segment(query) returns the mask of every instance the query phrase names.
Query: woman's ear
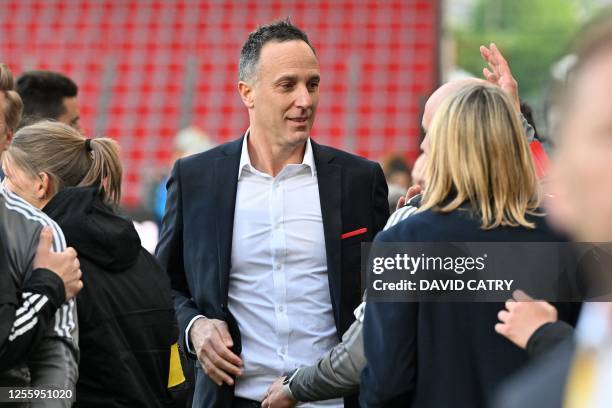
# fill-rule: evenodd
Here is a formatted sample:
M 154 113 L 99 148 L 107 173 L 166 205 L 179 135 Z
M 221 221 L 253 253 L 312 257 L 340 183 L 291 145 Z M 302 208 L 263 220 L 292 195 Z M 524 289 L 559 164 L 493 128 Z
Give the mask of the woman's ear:
M 36 196 L 39 200 L 43 200 L 48 198 L 52 195 L 53 191 L 53 184 L 52 180 L 46 172 L 41 172 L 38 174 L 39 180 L 35 187 L 35 192 Z

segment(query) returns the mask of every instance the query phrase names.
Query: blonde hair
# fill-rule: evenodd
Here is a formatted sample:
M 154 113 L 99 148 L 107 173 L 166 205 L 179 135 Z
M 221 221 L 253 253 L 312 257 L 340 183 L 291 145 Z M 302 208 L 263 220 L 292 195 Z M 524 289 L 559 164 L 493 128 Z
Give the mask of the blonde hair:
M 499 88 L 484 84 L 474 84 L 462 88 L 444 101 L 438 110 L 427 133 L 430 146 L 425 172 L 426 188 L 419 211 L 433 209 L 442 212 L 450 212 L 467 203 L 481 219 L 481 228 L 490 229 L 502 226 L 521 226 L 534 229 L 534 224 L 526 219 L 526 213 L 535 215 L 540 201 L 540 193 L 529 147 L 517 112 L 511 101 Z
M 42 172 L 47 173 L 53 182 L 52 188 L 54 194 L 66 187 L 97 185 L 102 193 L 105 200 L 118 204 L 120 200 L 121 191 L 122 168 L 119 156 L 119 147 L 116 141 L 109 138 L 86 139 L 77 131 L 71 127 L 62 123 L 49 121 L 43 121 L 32 125 L 21 128 L 15 135 L 12 144 L 6 153 L 9 163 L 36 177 Z
M 0 91 L 5 97 L 5 103 L 3 115 L 7 126 L 13 132 L 17 127 L 21 119 L 23 110 L 23 102 L 19 95 L 14 89 L 14 81 L 12 73 L 6 64 L 0 62 Z

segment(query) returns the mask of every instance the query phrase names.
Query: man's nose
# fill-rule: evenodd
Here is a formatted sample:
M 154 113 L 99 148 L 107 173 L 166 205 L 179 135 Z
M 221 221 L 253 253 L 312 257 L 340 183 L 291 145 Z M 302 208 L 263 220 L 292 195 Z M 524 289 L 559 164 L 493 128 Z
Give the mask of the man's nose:
M 425 153 L 428 153 L 429 147 L 429 142 L 427 136 L 425 136 L 420 146 L 421 150 Z
M 296 97 L 296 106 L 302 108 L 308 108 L 312 107 L 313 102 L 313 98 L 311 93 L 305 85 L 298 86 L 297 93 L 298 93 Z

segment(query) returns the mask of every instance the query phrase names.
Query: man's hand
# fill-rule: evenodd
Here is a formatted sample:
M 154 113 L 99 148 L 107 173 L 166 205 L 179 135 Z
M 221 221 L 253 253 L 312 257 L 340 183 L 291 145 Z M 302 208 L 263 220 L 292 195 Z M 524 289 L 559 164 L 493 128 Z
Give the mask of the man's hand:
M 487 81 L 501 88 L 510 98 L 519 112 L 520 112 L 520 102 L 518 90 L 518 84 L 512 74 L 508 63 L 494 43 L 491 43 L 489 49 L 485 46 L 480 46 L 480 52 L 482 57 L 488 64 L 490 71 L 486 66 L 483 70 L 483 74 Z
M 294 407 L 297 403 L 285 390 L 283 384 L 285 377 L 280 377 L 269 387 L 266 393 L 266 396 L 262 402 L 262 408 L 290 408 Z
M 537 329 L 544 324 L 550 322 L 555 322 L 557 319 L 557 311 L 555 307 L 544 301 L 535 301 L 519 289 L 513 292 L 513 299 L 508 300 L 505 305 L 506 309 L 502 310 L 498 313 L 498 319 L 502 322 L 495 325 L 495 331 L 508 339 L 524 350 L 530 338 Z
M 242 373 L 242 360 L 229 349 L 234 345 L 226 323 L 220 320 L 203 318 L 199 318 L 193 324 L 190 330 L 189 335 L 195 351 L 205 373 L 220 387 L 224 382 L 229 385 L 233 385 L 235 380 L 229 375 L 240 376 Z
M 83 283 L 81 280 L 82 273 L 76 251 L 72 248 L 67 248 L 64 252 L 58 253 L 52 252 L 52 233 L 50 227 L 44 227 L 41 231 L 38 245 L 33 265 L 33 269 L 42 268 L 47 269 L 58 275 L 64 283 L 65 291 L 67 300 L 73 298 L 83 287 Z
M 409 188 L 405 196 L 401 196 L 398 200 L 396 206 L 396 210 L 402 207 L 412 198 L 417 195 L 421 193 L 422 189 L 420 185 L 414 185 L 410 187 Z

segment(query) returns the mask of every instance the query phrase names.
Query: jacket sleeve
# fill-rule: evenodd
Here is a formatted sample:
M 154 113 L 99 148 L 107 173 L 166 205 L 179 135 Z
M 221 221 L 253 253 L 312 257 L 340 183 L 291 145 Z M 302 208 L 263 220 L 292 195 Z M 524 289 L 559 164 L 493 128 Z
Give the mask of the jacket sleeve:
M 373 223 L 374 227 L 373 236 L 383 229 L 389 217 L 388 186 L 382 170 L 379 164 L 376 164 L 374 170 L 374 177 L 372 189 L 373 215 Z
M 31 374 L 31 385 L 38 387 L 51 385 L 63 389 L 70 389 L 74 392 L 78 378 L 78 362 L 79 358 L 78 341 L 78 320 L 75 299 L 70 299 L 62 304 L 55 313 L 51 323 L 47 329 L 41 343 L 29 354 L 27 363 Z M 72 401 L 68 399 L 58 401 L 41 399 L 31 403 L 33 408 L 44 407 L 71 407 Z M 66 249 L 65 239 L 61 230 L 56 223 L 50 225 L 54 230 L 54 240 L 53 247 L 55 251 L 62 251 Z M 35 244 L 30 250 L 30 254 L 35 254 L 37 243 L 36 239 Z
M 532 334 L 527 343 L 526 350 L 531 359 L 542 355 L 553 349 L 564 341 L 572 338 L 574 333 L 574 328 L 569 324 L 563 321 L 559 320 L 558 321 L 547 323 L 541 326 Z
M 295 399 L 303 402 L 324 400 L 352 395 L 358 391 L 359 387 L 360 374 L 366 363 L 363 347 L 362 324 L 362 319 L 358 317 L 341 338 L 343 340 L 313 365 L 299 369 L 292 378 L 290 385 L 291 391 Z M 362 304 L 356 309 L 361 311 L 366 304 Z
M 188 325 L 197 315 L 202 315 L 192 298 L 185 274 L 183 255 L 183 224 L 181 178 L 181 160 L 177 160 L 174 166 L 167 184 L 167 197 L 165 213 L 163 218 L 160 239 L 156 251 L 156 255 L 160 263 L 170 278 L 179 329 L 179 343 L 183 350 L 188 350 L 187 343 L 188 339 L 184 331 Z M 190 353 L 186 353 L 190 357 L 195 357 Z
M 12 279 L 7 272 L 6 262 L 1 267 L 0 318 L 0 370 L 4 371 L 14 366 L 25 362 L 29 354 L 40 342 L 48 330 L 54 315 L 63 301 L 65 296 L 64 285 L 60 277 L 51 271 L 44 269 L 35 270 L 19 292 L 15 287 Z

